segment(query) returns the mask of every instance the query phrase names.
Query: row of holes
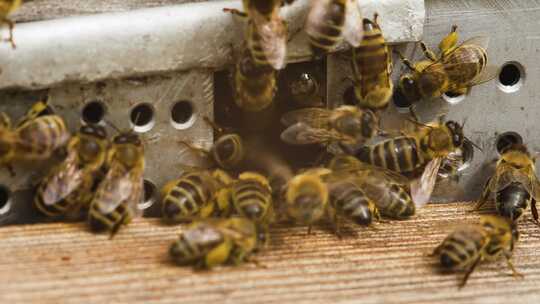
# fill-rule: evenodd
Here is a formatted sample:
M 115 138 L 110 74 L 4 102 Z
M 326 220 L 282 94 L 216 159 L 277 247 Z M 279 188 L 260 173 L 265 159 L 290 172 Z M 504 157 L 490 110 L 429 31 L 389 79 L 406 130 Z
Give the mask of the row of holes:
M 132 108 L 129 116 L 130 118 L 130 122 L 136 132 L 142 133 L 151 130 L 155 124 L 155 109 L 150 103 L 141 103 L 136 105 Z M 194 109 L 192 103 L 188 101 L 183 100 L 175 103 L 171 109 L 170 118 L 170 123 L 175 129 L 182 130 L 186 129 L 192 126 L 195 120 Z M 102 101 L 97 100 L 86 103 L 81 112 L 82 120 L 86 123 L 97 124 L 103 121 L 107 112 L 106 106 Z

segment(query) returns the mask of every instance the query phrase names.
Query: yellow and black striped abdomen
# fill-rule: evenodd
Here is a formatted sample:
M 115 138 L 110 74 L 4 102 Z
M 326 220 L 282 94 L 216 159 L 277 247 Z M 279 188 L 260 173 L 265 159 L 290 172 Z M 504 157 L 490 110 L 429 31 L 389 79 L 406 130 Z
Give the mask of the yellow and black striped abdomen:
M 254 23 L 250 20 L 248 23 L 247 38 L 249 43 L 248 43 L 251 55 L 255 63 L 256 64 L 262 66 L 266 66 L 270 67 L 267 57 L 261 45 L 261 38 L 256 29 Z
M 244 149 L 242 140 L 240 136 L 236 134 L 226 134 L 228 135 L 221 136 L 213 145 L 211 153 L 214 160 L 218 166 L 224 169 L 230 169 L 236 167 L 244 158 Z
M 234 186 L 231 195 L 236 211 L 241 215 L 256 222 L 264 222 L 266 221 L 272 207 L 272 200 L 271 191 L 266 187 L 257 181 L 255 180 L 239 180 Z
M 418 142 L 415 138 L 402 136 L 392 139 L 386 140 L 377 144 L 363 147 L 356 153 L 356 157 L 362 161 L 370 164 L 391 170 L 396 172 L 405 173 L 411 172 L 424 165 L 425 161 L 423 153 L 420 148 Z
M 263 110 L 271 105 L 274 99 L 277 88 L 277 72 L 268 66 L 259 66 L 254 63 L 251 57 L 251 55 L 247 54 L 237 63 L 234 74 L 234 91 L 235 102 L 241 109 L 254 112 Z
M 341 41 L 343 28 L 345 22 L 346 12 L 346 2 L 349 0 L 332 0 L 325 9 L 325 13 L 321 14 L 320 18 L 309 23 L 306 29 L 309 39 L 310 45 L 314 54 L 319 55 L 332 51 L 335 46 Z
M 34 200 L 34 206 L 43 214 L 50 217 L 59 217 L 67 214 L 79 207 L 86 206 L 89 204 L 92 197 L 93 178 L 89 177 L 84 178 L 78 187 L 64 197 L 59 197 L 59 193 L 65 193 L 64 189 L 60 189 L 66 185 L 56 182 L 51 182 L 47 176 L 39 185 Z
M 389 217 L 399 219 L 404 219 L 414 215 L 415 211 L 415 205 L 409 193 L 401 186 L 397 184 L 393 183 L 388 183 L 387 191 L 384 196 L 381 197 L 381 199 L 375 201 L 376 206 L 382 214 Z
M 65 144 L 69 137 L 69 133 L 62 118 L 56 115 L 45 115 L 29 121 L 18 128 L 17 133 L 16 152 L 15 157 L 22 159 L 44 159 L 50 157 L 53 151 Z
M 353 183 L 342 183 L 344 184 L 334 188 L 330 193 L 330 203 L 340 216 L 341 215 L 359 225 L 367 225 L 371 224 L 375 215 L 372 211 L 376 208 L 368 196 L 358 187 Z
M 184 175 L 179 179 L 172 181 L 165 185 L 163 189 L 162 212 L 162 216 L 169 221 L 182 221 L 191 220 L 197 217 L 207 217 L 212 210 L 212 191 L 213 187 L 210 183 L 210 177 L 205 175 L 206 173 L 193 172 Z M 203 208 L 205 212 L 201 212 Z
M 445 268 L 458 270 L 467 268 L 478 258 L 484 248 L 487 244 L 487 238 L 484 232 L 480 229 L 476 229 L 473 227 L 465 227 L 455 231 L 446 238 L 440 246 L 438 250 L 439 252 L 441 265 Z
M 114 234 L 118 230 L 121 225 L 127 224 L 131 221 L 134 216 L 129 209 L 125 204 L 121 204 L 116 207 L 112 212 L 107 213 L 103 213 L 99 206 L 99 202 L 95 201 L 91 204 L 88 216 L 89 224 L 91 230 L 95 232 L 110 231 Z
M 479 75 L 481 74 L 488 64 L 488 59 L 486 50 L 480 46 L 474 45 L 463 45 L 447 56 L 443 60 L 443 64 L 451 84 L 458 87 L 461 86 L 465 86 L 475 79 Z

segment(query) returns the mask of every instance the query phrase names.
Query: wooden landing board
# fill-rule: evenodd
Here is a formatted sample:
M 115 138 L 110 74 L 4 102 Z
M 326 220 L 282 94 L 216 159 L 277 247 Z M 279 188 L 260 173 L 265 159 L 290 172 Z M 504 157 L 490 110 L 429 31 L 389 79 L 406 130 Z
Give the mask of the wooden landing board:
M 528 214 L 521 224 L 521 238 L 515 251 L 514 264 L 526 277 L 522 280 L 511 277 L 504 261 L 479 266 L 464 289 L 458 290 L 457 285 L 461 275 L 438 273 L 437 260 L 426 256 L 455 224 L 477 220 L 478 214 L 466 212 L 471 205 L 455 203 L 425 207 L 413 220 L 377 224 L 374 229 L 346 228 L 343 239 L 339 239 L 326 227 L 319 227 L 307 237 L 305 227 L 278 226 L 272 230 L 273 246 L 257 256 L 266 269 L 252 264 L 236 267 L 225 267 L 206 272 L 198 272 L 171 264 L 166 251 L 181 227 L 164 226 L 157 220 L 140 219 L 119 233 L 112 242 L 106 235 L 94 235 L 88 232 L 83 224 L 43 224 L 0 228 L 0 303 L 255 303 L 272 302 L 291 303 L 343 302 L 366 303 L 433 303 L 450 301 L 454 303 L 510 303 L 537 303 L 540 296 L 540 228 L 530 221 Z

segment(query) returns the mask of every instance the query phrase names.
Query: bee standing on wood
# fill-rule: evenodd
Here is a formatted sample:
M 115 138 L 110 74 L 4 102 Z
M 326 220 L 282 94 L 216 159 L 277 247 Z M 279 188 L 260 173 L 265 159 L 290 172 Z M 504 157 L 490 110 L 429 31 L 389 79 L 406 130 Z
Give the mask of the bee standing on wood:
M 306 20 L 305 29 L 308 36 L 312 51 L 316 57 L 333 51 L 344 38 L 350 44 L 355 47 L 359 46 L 362 36 L 362 28 L 360 12 L 355 0 L 312 0 L 310 9 Z
M 14 25 L 15 23 L 7 17 L 7 16 L 15 10 L 21 6 L 22 0 L 0 0 L 0 25 L 3 24 L 7 24 L 9 28 L 9 38 L 6 40 L 11 43 L 13 49 L 14 48 L 16 47 L 13 37 L 13 31 Z
M 470 275 L 478 264 L 485 260 L 492 261 L 504 256 L 514 276 L 523 277 L 516 270 L 511 262 L 511 258 L 515 243 L 518 241 L 519 235 L 516 225 L 507 219 L 495 216 L 482 216 L 479 224 L 462 226 L 454 231 L 434 250 L 433 254 L 439 257 L 441 265 L 445 270 L 456 271 L 462 270 L 466 272 L 459 286 L 464 287 Z
M 222 201 L 220 205 L 225 206 L 224 200 L 229 200 L 230 204 L 240 216 L 247 218 L 253 221 L 258 225 L 266 226 L 274 221 L 274 212 L 272 195 L 272 191 L 268 179 L 260 174 L 253 172 L 243 172 L 238 176 L 238 180 L 232 183 L 228 192 L 222 191 L 219 198 Z
M 481 198 L 475 209 L 480 208 L 487 200 L 492 193 L 495 197 L 495 206 L 499 214 L 515 222 L 530 205 L 533 218 L 538 224 L 538 212 L 536 206 L 536 202 L 540 197 L 540 183 L 536 175 L 535 164 L 535 160 L 530 154 L 526 146 L 519 144 L 513 144 L 504 148 L 501 152 L 501 156 L 497 163 L 495 174 L 489 179 L 485 187 Z
M 387 107 L 393 92 L 393 83 L 391 78 L 392 68 L 392 57 L 381 30 L 378 23 L 378 14 L 375 14 L 373 21 L 367 19 L 363 19 L 363 23 L 364 35 L 360 45 L 352 50 L 352 66 L 354 82 L 354 91 L 356 99 L 360 108 L 369 109 L 374 111 L 384 109 Z
M 77 217 L 81 207 L 87 208 L 93 197 L 93 189 L 105 161 L 108 145 L 107 134 L 103 127 L 96 125 L 85 125 L 80 128 L 79 132 L 72 137 L 67 146 L 67 156 L 58 166 L 54 167 L 51 171 L 41 182 L 38 187 L 34 203 L 37 209 L 42 213 L 48 216 L 53 217 L 68 215 Z

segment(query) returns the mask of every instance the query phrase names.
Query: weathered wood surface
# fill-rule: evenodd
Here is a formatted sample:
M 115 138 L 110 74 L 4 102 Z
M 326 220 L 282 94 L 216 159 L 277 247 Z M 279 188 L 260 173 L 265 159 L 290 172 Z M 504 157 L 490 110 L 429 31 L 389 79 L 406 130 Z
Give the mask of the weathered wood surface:
M 435 259 L 426 256 L 453 225 L 477 219 L 478 214 L 468 212 L 469 204 L 446 204 L 427 206 L 411 221 L 381 223 L 370 229 L 350 228 L 341 240 L 326 229 L 317 228 L 312 235 L 307 236 L 304 227 L 279 226 L 272 230 L 273 245 L 266 251 L 258 255 L 258 259 L 267 269 L 250 264 L 235 268 L 227 267 L 208 272 L 195 272 L 189 268 L 180 268 L 168 262 L 167 249 L 181 227 L 162 226 L 157 220 L 139 220 L 119 233 L 114 240 L 108 240 L 107 236 L 90 234 L 82 224 L 47 224 L 0 228 L 0 303 L 253 303 L 273 302 L 318 303 L 348 302 L 353 303 L 538 303 L 540 296 L 540 229 L 526 217 L 521 224 L 521 239 L 515 252 L 514 264 L 526 277 L 522 280 L 511 277 L 504 261 L 479 266 L 464 289 L 458 290 L 457 285 L 461 275 L 439 273 Z

